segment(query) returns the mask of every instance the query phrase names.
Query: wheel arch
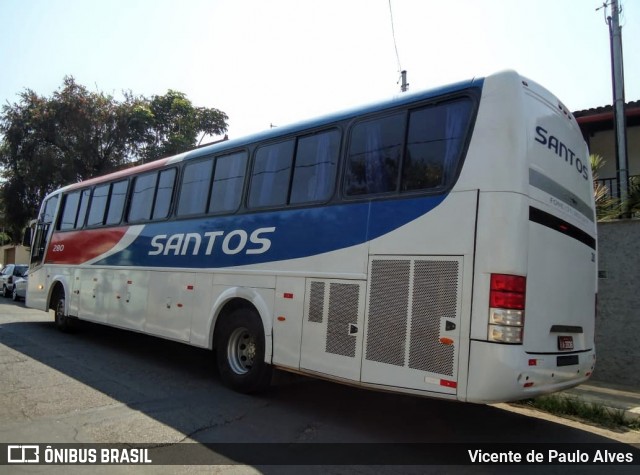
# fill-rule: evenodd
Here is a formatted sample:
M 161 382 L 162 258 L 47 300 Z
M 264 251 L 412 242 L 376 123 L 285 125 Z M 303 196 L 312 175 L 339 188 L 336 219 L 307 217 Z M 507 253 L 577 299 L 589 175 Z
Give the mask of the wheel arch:
M 273 313 L 274 289 L 261 289 L 237 287 L 227 289 L 220 294 L 214 303 L 209 329 L 208 349 L 215 349 L 217 330 L 222 319 L 229 315 L 234 311 L 240 308 L 246 308 L 255 311 L 261 320 L 265 336 L 265 361 L 270 362 L 272 355 L 272 340 L 271 335 L 272 331 Z
M 69 308 L 68 290 L 64 280 L 58 278 L 53 281 L 50 287 L 49 292 L 47 299 L 47 309 L 55 310 L 55 303 L 59 295 L 62 294 L 65 298 L 65 314 L 69 315 L 68 314 Z

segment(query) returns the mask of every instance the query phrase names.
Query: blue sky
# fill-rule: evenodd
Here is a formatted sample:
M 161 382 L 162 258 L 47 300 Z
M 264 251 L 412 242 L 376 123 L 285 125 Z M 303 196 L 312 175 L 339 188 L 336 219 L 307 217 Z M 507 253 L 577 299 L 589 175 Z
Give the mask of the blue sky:
M 119 97 L 123 89 L 149 97 L 172 89 L 184 92 L 197 106 L 216 107 L 228 113 L 231 138 L 266 129 L 272 124 L 280 125 L 398 94 L 398 67 L 391 30 L 389 0 L 0 0 L 0 103 L 15 102 L 26 87 L 46 96 L 61 86 L 64 75 L 73 75 L 81 85 Z M 407 70 L 411 90 L 423 89 L 511 68 L 549 88 L 573 111 L 612 103 L 608 28 L 602 11 L 595 12 L 603 0 L 391 0 L 401 67 Z M 627 102 L 640 99 L 640 0 L 623 0 L 623 44 Z

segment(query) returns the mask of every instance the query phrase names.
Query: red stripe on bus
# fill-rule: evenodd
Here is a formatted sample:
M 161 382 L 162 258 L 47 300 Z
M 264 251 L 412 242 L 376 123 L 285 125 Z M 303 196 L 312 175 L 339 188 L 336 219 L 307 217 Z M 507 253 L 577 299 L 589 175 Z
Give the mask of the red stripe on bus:
M 119 227 L 115 228 L 77 231 L 66 232 L 62 233 L 58 232 L 54 233 L 48 249 L 45 262 L 51 264 L 81 264 L 97 257 L 112 249 L 120 241 L 127 231 L 128 227 Z

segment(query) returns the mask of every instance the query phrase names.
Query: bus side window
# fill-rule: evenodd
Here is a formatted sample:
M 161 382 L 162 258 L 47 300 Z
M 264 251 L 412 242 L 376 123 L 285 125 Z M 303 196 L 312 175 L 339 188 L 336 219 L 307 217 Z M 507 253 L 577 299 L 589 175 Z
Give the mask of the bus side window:
M 64 209 L 62 214 L 62 218 L 59 224 L 59 230 L 64 231 L 74 229 L 76 221 L 80 197 L 80 191 L 67 194 L 64 199 Z
M 471 112 L 471 102 L 468 98 L 415 110 L 410 113 L 407 143 L 407 149 L 403 168 L 402 191 L 406 191 L 444 187 L 450 182 L 457 168 L 460 152 L 465 141 L 465 135 Z
M 348 156 L 346 186 L 346 194 L 353 196 L 359 195 L 392 192 L 397 190 L 398 175 L 405 128 L 405 113 L 401 112 L 388 116 L 369 120 L 358 123 L 352 128 Z
M 108 225 L 121 223 L 121 221 L 128 189 L 128 180 L 125 180 L 111 184 L 110 196 L 106 219 L 106 224 Z
M 87 219 L 87 226 L 103 225 L 105 213 L 109 192 L 110 184 L 104 184 L 106 185 L 97 186 L 94 190 Z
M 294 140 L 286 141 L 261 147 L 256 151 L 252 175 L 251 186 L 248 205 L 254 208 L 282 205 L 286 204 L 289 190 L 289 183 L 293 158 Z
M 294 174 L 290 199 L 290 204 L 324 201 L 330 197 L 333 191 L 340 143 L 340 133 L 337 129 L 326 132 L 299 138 L 296 153 Z
M 157 190 L 154 202 L 152 217 L 153 220 L 168 218 L 172 199 L 176 175 L 176 168 L 160 171 Z
M 59 195 L 55 195 L 47 200 L 42 213 L 40 217 L 39 221 L 45 223 L 49 223 L 53 222 L 59 197 Z
M 91 195 L 91 188 L 82 191 L 78 213 L 75 224 L 76 229 L 83 227 L 85 220 L 86 216 Z
M 241 200 L 246 169 L 248 155 L 245 151 L 229 155 L 217 157 L 215 165 L 215 170 L 208 211 L 210 213 L 218 213 L 233 212 L 239 207 Z
M 157 178 L 157 172 L 136 176 L 133 183 L 133 188 L 127 220 L 131 222 L 150 220 Z
M 121 222 L 128 189 L 128 179 L 113 183 L 109 183 L 95 187 L 89 208 L 86 226 L 114 225 Z
M 213 164 L 213 159 L 210 159 L 193 163 L 189 163 L 185 165 L 183 173 L 177 212 L 178 216 L 201 214 L 206 211 Z

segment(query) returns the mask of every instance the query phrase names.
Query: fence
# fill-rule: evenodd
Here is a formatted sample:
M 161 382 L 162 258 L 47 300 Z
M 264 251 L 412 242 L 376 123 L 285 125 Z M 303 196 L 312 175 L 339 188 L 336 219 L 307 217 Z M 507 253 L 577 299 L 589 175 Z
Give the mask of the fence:
M 608 190 L 607 197 L 619 198 L 618 180 L 617 176 L 613 178 L 607 178 L 594 180 L 599 184 L 604 186 Z M 640 183 L 640 175 L 631 175 L 629 179 L 630 184 L 636 184 Z

